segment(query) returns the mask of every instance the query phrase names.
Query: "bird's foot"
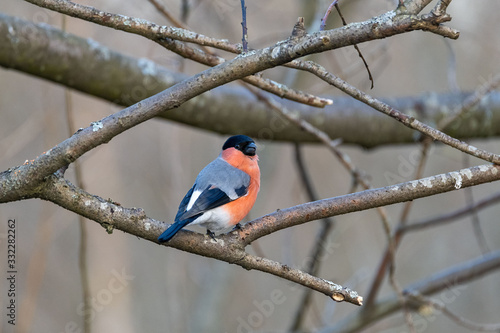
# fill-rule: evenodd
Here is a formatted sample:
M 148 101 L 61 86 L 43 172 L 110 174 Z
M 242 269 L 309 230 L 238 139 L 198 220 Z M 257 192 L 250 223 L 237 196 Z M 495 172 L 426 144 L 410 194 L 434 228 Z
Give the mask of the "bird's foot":
M 232 231 L 240 230 L 242 229 L 242 225 L 239 223 L 237 223 L 234 227 Z
M 207 230 L 206 234 L 212 238 L 213 240 L 217 241 L 217 239 L 215 237 L 215 233 L 211 231 L 208 229 Z

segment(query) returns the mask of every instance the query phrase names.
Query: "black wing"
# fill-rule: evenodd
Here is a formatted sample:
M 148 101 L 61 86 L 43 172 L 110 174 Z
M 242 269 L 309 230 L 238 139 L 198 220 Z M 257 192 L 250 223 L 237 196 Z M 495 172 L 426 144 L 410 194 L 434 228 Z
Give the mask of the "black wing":
M 179 217 L 186 211 L 186 208 L 188 204 L 193 192 L 196 185 L 195 183 L 193 186 L 187 193 L 179 205 L 178 211 L 175 218 L 175 221 L 179 221 Z
M 210 185 L 202 192 L 193 205 L 189 211 L 184 211 L 189 201 L 189 198 L 184 205 L 182 213 L 181 213 L 180 209 L 176 217 L 176 221 L 179 220 L 183 220 L 194 216 L 214 208 L 221 206 L 234 200 L 229 197 L 226 193 L 218 188 L 214 187 Z M 235 190 L 239 197 L 245 195 L 249 189 L 243 185 L 242 187 Z M 190 190 L 192 195 L 193 190 Z M 183 200 L 182 205 L 185 200 Z

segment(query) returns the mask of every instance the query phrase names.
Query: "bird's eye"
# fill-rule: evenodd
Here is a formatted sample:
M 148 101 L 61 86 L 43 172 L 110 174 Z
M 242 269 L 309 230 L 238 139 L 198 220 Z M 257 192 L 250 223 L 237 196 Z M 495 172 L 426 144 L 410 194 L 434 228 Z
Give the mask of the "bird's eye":
M 241 147 L 240 144 L 238 144 L 234 147 L 239 150 L 240 150 Z

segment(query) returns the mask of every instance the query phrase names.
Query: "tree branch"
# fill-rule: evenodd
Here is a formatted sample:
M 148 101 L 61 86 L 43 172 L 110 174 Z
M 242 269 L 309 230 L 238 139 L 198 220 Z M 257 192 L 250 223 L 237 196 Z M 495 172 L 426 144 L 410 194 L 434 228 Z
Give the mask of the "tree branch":
M 271 93 L 282 98 L 312 106 L 321 107 L 332 104 L 332 100 L 323 98 L 307 93 L 293 89 L 269 79 L 266 79 L 256 75 L 252 75 L 241 79 L 244 81 L 256 87 Z M 157 42 L 167 49 L 180 55 L 185 58 L 193 60 L 205 65 L 214 66 L 225 62 L 225 59 L 190 47 L 184 43 L 174 40 L 169 39 L 167 40 L 161 40 Z
M 397 9 L 402 13 L 409 14 L 413 14 L 415 15 L 420 13 L 432 0 L 405 0 L 404 2 L 400 0 L 400 5 Z
M 185 29 L 166 26 L 160 26 L 148 21 L 136 18 L 105 12 L 92 7 L 78 4 L 68 1 L 44 0 L 27 0 L 28 2 L 94 23 L 126 32 L 133 33 L 145 37 L 186 58 L 192 59 L 206 65 L 215 66 L 226 60 L 213 54 L 206 53 L 200 50 L 192 48 L 181 42 L 194 42 L 202 46 L 211 46 L 219 48 L 227 48 L 234 51 L 235 47 L 231 45 L 225 40 L 214 39 Z M 327 100 L 289 88 L 281 84 L 260 77 L 252 76 L 247 78 L 241 78 L 249 83 L 283 98 L 287 98 L 297 102 L 319 107 L 324 107 L 332 102 Z M 238 54 L 241 50 L 236 47 Z
M 68 34 L 47 25 L 40 25 L 0 14 L 0 66 L 14 69 L 53 81 L 124 106 L 130 106 L 183 80 L 187 77 L 178 73 L 173 73 L 149 60 L 132 58 L 113 51 L 93 41 Z M 316 138 L 277 116 L 265 103 L 260 102 L 242 88 L 226 86 L 214 90 L 184 104 L 174 111 L 161 113 L 160 117 L 223 134 L 235 133 L 235 129 L 256 138 L 298 142 L 317 142 Z M 332 138 L 341 137 L 344 143 L 351 143 L 371 147 L 387 144 L 416 142 L 417 138 L 412 131 L 351 98 L 335 97 L 335 104 L 323 110 L 282 101 L 290 111 L 326 133 Z M 468 118 L 459 120 L 446 132 L 456 138 L 492 137 L 500 134 L 500 93 L 493 92 L 484 98 L 481 103 L 469 112 Z M 467 94 L 435 94 L 382 100 L 400 111 L 414 116 L 428 123 L 435 123 L 462 104 Z M 209 106 L 209 116 L 199 111 Z M 222 121 L 227 115 L 231 116 L 232 122 Z M 240 110 L 249 110 L 252 112 L 240 112 Z
M 8 176 L 1 179 L 6 186 L 0 191 L 0 195 L 8 197 L 10 201 L 15 198 L 22 198 L 28 188 L 38 185 L 46 176 L 69 164 L 88 151 L 104 143 L 108 142 L 115 136 L 165 111 L 178 107 L 195 96 L 214 88 L 269 68 L 279 66 L 306 55 L 376 39 L 384 38 L 412 30 L 427 30 L 433 22 L 413 17 L 400 17 L 389 13 L 365 22 L 350 24 L 341 28 L 315 34 L 295 37 L 266 48 L 249 52 L 188 78 L 161 92 L 127 108 L 94 123 L 90 126 L 79 131 L 70 138 L 25 164 L 10 171 Z M 56 7 L 64 2 L 41 1 L 39 2 L 51 4 Z M 82 7 L 72 4 L 78 14 Z
M 245 225 L 241 231 L 244 235 L 246 245 L 259 238 L 282 229 L 305 223 L 313 220 L 374 208 L 421 198 L 483 183 L 495 181 L 500 179 L 500 166 L 490 165 L 483 165 L 438 175 L 380 188 L 367 190 L 333 198 L 316 201 L 285 209 L 259 218 Z
M 362 305 L 362 298 L 354 291 L 329 281 L 311 275 L 298 269 L 294 269 L 271 260 L 250 255 L 244 251 L 246 244 L 241 236 L 241 232 L 235 231 L 219 237 L 215 241 L 208 236 L 185 230 L 181 230 L 177 236 L 164 245 L 202 256 L 213 258 L 243 267 L 248 270 L 254 269 L 275 275 L 320 292 L 338 302 L 345 301 L 357 305 Z M 164 223 L 146 216 L 145 212 L 139 208 L 125 208 L 116 203 L 91 194 L 75 186 L 67 180 L 54 174 L 50 176 L 37 188 L 32 197 L 46 200 L 100 223 L 108 233 L 112 233 L 115 228 L 156 243 L 158 237 L 164 229 Z
M 414 117 L 406 114 L 383 102 L 367 94 L 351 85 L 345 81 L 328 72 L 323 66 L 312 62 L 302 62 L 299 66 L 304 70 L 310 71 L 323 79 L 330 84 L 340 89 L 355 98 L 372 107 L 376 110 L 389 116 L 406 126 L 413 129 L 434 139 L 468 154 L 492 163 L 500 164 L 500 156 L 496 154 L 477 148 L 442 132 L 420 121 Z
M 460 295 L 461 289 L 459 285 L 483 277 L 488 274 L 500 269 L 500 251 L 495 251 L 464 263 L 459 264 L 416 282 L 404 288 L 404 294 L 416 294 L 429 295 L 447 289 L 453 290 Z M 341 332 L 345 333 L 358 332 L 363 328 L 368 326 L 379 320 L 392 314 L 400 309 L 400 305 L 397 296 L 394 295 L 376 303 L 374 307 L 374 311 L 367 315 L 364 311 L 359 311 L 343 319 L 333 327 L 327 328 L 320 331 L 322 333 L 330 332 L 331 333 Z
M 192 77 L 173 80 L 169 87 L 146 99 L 138 98 L 140 102 L 79 130 L 68 139 L 25 164 L 0 173 L 0 203 L 31 198 L 39 198 L 53 202 L 65 208 L 97 221 L 110 233 L 116 228 L 154 242 L 164 228 L 164 223 L 147 217 L 142 209 L 122 207 L 118 204 L 87 193 L 63 178 L 65 168 L 91 149 L 108 142 L 117 135 L 164 112 L 170 117 L 173 109 L 206 91 L 237 79 L 249 80 L 250 75 L 272 67 L 284 65 L 303 56 L 414 30 L 429 31 L 450 38 L 458 38 L 458 32 L 440 24 L 451 19 L 445 11 L 451 0 L 440 0 L 430 14 L 416 16 L 418 6 L 425 7 L 430 1 L 405 1 L 398 9 L 368 21 L 348 25 L 344 28 L 308 35 L 296 35 L 265 49 L 252 51 L 225 62 L 219 57 L 207 57 L 207 53 L 200 53 L 199 58 L 212 59 L 217 66 Z M 239 230 L 219 237 L 217 241 L 189 231 L 182 231 L 167 246 L 232 263 L 247 269 L 255 269 L 275 275 L 321 292 L 335 300 L 361 305 L 363 299 L 354 291 L 271 260 L 251 255 L 245 252 L 245 247 L 259 238 L 279 230 L 321 218 L 377 207 L 433 195 L 500 179 L 500 165 L 483 165 L 475 167 L 386 187 L 308 203 L 276 212 L 252 221 Z M 78 16 L 92 15 L 85 19 L 112 22 L 108 26 L 143 35 L 151 35 L 150 39 L 175 45 L 180 53 L 198 52 L 182 44 L 179 40 L 203 44 L 192 32 L 168 30 L 149 22 L 107 13 L 66 1 L 33 0 L 29 2 L 65 9 Z M 483 151 L 452 138 L 367 95 L 363 95 L 361 100 L 408 126 L 465 152 L 498 164 L 500 160 L 498 155 Z M 446 272 L 460 282 L 472 279 L 478 274 L 484 274 L 498 266 L 497 252 L 472 263 L 467 272 L 463 269 Z M 406 292 L 432 292 L 433 288 L 442 288 L 442 275 L 427 280 L 424 286 L 417 284 L 408 287 Z M 159 72 L 151 71 L 152 62 L 142 62 L 141 74 L 155 76 Z M 201 36 L 202 41 L 227 48 L 227 42 Z M 17 38 L 11 26 L 7 26 L 7 40 Z M 7 65 L 17 62 L 0 50 L 0 58 L 8 58 Z M 381 307 L 393 306 L 390 300 Z M 254 83 L 262 84 L 259 78 L 254 78 Z M 69 75 L 68 82 L 75 79 Z M 355 96 L 360 92 L 352 90 Z
M 365 311 L 370 311 L 370 308 L 374 301 L 383 280 L 388 265 L 390 279 L 394 271 L 393 265 L 394 251 L 401 241 L 405 230 L 407 219 L 412 202 L 408 202 L 405 206 L 399 222 L 395 229 L 394 236 L 394 246 L 392 247 L 389 245 L 384 254 L 378 268 L 366 299 Z M 461 106 L 439 121 L 437 128 L 442 131 L 459 118 L 463 116 L 479 103 L 486 95 L 500 83 L 500 75 L 497 74 L 489 81 L 482 85 L 466 98 Z M 422 149 L 420 161 L 414 178 L 420 178 L 423 171 L 423 167 L 428 158 L 428 152 L 431 142 L 431 137 L 425 137 L 422 143 Z M 475 229 L 477 235 L 481 235 L 479 224 L 476 220 L 474 223 Z M 428 226 L 425 223 L 421 226 Z M 440 5 L 439 2 L 436 7 Z M 488 247 L 484 245 L 485 249 Z M 468 155 L 464 155 L 466 158 Z M 418 230 L 418 225 L 416 229 Z
M 245 225 L 241 229 L 218 237 L 216 241 L 206 236 L 182 229 L 167 245 L 177 249 L 239 265 L 247 269 L 255 269 L 270 273 L 298 283 L 323 293 L 337 301 L 345 301 L 360 305 L 363 300 L 356 293 L 325 280 L 314 277 L 301 271 L 292 269 L 267 259 L 250 256 L 243 250 L 247 245 L 259 238 L 282 229 L 319 219 L 419 198 L 500 179 L 500 166 L 483 165 L 378 189 L 368 190 L 338 197 L 311 202 L 275 212 L 252 221 Z M 26 197 L 44 199 L 100 223 L 109 232 L 118 229 L 153 242 L 157 242 L 157 238 L 165 228 L 163 223 L 148 217 L 141 208 L 125 208 L 111 201 L 90 194 L 72 184 L 61 176 L 62 171 L 49 176 Z M 4 172 L 1 177 L 8 177 Z M 0 201 L 5 203 L 5 196 Z
M 365 191 L 344 196 L 307 203 L 268 215 L 250 222 L 241 229 L 219 237 L 216 242 L 206 236 L 188 231 L 182 231 L 167 245 L 181 250 L 239 265 L 247 269 L 256 269 L 283 277 L 323 293 L 338 301 L 343 300 L 357 304 L 363 300 L 355 293 L 332 283 L 268 260 L 251 256 L 244 252 L 244 247 L 258 238 L 284 228 L 322 218 L 418 198 L 433 194 L 437 190 L 442 192 L 498 179 L 500 175 L 500 166 L 480 166 L 471 168 L 379 189 Z M 164 228 L 161 222 L 147 217 L 144 211 L 136 208 L 128 209 L 85 192 L 59 176 L 51 175 L 41 184 L 31 196 L 50 201 L 100 223 L 109 232 L 116 228 L 151 241 L 156 242 L 158 236 Z M 421 288 L 413 288 L 424 294 L 431 293 L 438 287 L 435 282 L 426 284 Z

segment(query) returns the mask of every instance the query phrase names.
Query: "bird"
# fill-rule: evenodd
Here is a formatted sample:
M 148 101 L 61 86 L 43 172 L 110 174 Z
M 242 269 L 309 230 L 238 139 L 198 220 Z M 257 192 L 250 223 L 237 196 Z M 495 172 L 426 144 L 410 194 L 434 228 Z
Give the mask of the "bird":
M 215 233 L 234 227 L 240 227 L 239 223 L 251 210 L 256 200 L 260 187 L 260 170 L 258 164 L 257 146 L 253 139 L 245 135 L 236 135 L 230 137 L 226 140 L 218 157 L 201 170 L 196 179 L 194 184 L 180 203 L 174 222 L 158 238 L 159 243 L 167 242 L 180 230 L 187 225 L 200 225 L 207 228 L 207 234 L 215 240 Z

